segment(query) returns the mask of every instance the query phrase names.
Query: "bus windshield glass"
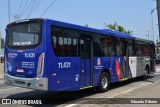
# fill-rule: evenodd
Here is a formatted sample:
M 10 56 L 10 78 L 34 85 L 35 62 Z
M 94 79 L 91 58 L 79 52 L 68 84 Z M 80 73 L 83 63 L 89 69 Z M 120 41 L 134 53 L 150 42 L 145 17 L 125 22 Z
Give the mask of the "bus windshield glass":
M 11 26 L 8 28 L 7 37 L 7 45 L 10 47 L 25 47 L 23 46 L 27 47 L 36 46 L 40 43 L 40 23 L 36 22 L 31 22 L 33 23 L 28 23 L 18 24 Z

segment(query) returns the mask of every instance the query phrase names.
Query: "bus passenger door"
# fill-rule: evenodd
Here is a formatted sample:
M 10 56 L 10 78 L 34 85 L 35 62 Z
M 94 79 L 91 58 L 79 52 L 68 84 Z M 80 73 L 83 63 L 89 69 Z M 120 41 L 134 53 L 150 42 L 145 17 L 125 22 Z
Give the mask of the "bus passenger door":
M 81 81 L 80 85 L 81 89 L 85 87 L 91 86 L 92 84 L 92 72 L 90 71 L 94 71 L 92 69 L 93 62 L 92 58 L 93 60 L 93 55 L 91 51 L 92 50 L 92 46 L 94 46 L 90 44 L 92 44 L 91 40 L 92 41 L 91 37 L 86 35 L 81 35 L 80 38 L 80 48 L 81 62 L 81 66 L 80 77 Z
M 154 69 L 154 63 L 155 51 L 155 46 L 154 45 L 150 45 L 150 72 L 155 72 Z
M 129 50 L 130 52 L 129 47 L 130 49 L 129 41 L 125 41 L 126 53 L 126 61 L 125 74 L 125 78 L 130 78 L 129 71 L 130 73 L 129 64 Z

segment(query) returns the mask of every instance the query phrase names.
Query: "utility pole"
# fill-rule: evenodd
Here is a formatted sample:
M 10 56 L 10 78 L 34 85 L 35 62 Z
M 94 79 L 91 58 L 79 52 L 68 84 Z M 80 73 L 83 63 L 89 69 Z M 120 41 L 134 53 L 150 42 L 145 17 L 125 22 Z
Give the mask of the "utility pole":
M 10 22 L 10 0 L 8 0 L 8 12 L 9 24 Z
M 159 42 L 160 40 L 160 0 L 157 0 L 157 8 L 158 20 L 159 33 Z
M 1 27 L 0 30 L 0 50 L 1 48 L 1 36 L 2 38 L 1 31 Z
M 153 19 L 153 13 L 155 9 L 156 11 L 156 8 L 155 8 L 151 10 L 151 35 L 153 42 L 154 40 L 154 32 Z
M 149 37 L 149 31 L 147 31 L 147 35 L 146 35 L 149 41 L 150 38 Z

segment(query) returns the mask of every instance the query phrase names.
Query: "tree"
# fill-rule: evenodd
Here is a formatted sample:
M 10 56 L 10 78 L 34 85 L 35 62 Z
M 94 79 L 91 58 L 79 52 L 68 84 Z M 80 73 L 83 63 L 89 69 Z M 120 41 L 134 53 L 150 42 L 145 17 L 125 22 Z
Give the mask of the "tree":
M 3 50 L 4 46 L 4 38 L 1 38 L 1 47 Z
M 122 32 L 127 33 L 124 27 L 123 27 L 119 25 L 117 25 L 117 31 L 118 31 Z
M 126 29 L 122 26 L 117 24 L 117 22 L 113 23 L 115 24 L 109 24 L 104 27 L 106 27 L 110 29 L 122 32 L 129 34 L 133 34 L 133 31 L 128 30 L 127 32 Z
M 127 33 L 131 35 L 133 35 L 133 31 L 128 30 Z
M 113 23 L 115 24 L 109 24 L 105 26 L 113 30 L 117 30 L 117 22 Z

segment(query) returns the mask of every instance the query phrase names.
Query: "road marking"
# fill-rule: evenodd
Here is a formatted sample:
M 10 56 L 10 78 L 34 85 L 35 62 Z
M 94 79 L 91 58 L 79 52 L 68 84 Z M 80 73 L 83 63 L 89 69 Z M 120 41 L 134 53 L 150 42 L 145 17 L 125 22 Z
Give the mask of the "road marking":
M 142 85 L 135 87 L 125 91 L 119 93 L 109 97 L 107 98 L 113 98 L 117 96 L 131 92 L 144 86 L 146 86 L 154 83 L 143 83 Z M 64 107 L 72 107 L 78 104 L 71 104 Z M 105 98 L 104 102 L 106 100 Z M 86 102 L 85 100 L 84 102 Z M 102 101 L 103 101 L 103 100 L 102 99 Z
M 4 75 L 0 75 L 0 78 L 4 78 Z
M 141 85 L 133 88 L 125 91 L 123 92 L 121 92 L 117 94 L 110 97 L 108 98 L 113 98 L 120 95 L 128 93 L 142 87 L 145 86 L 152 84 L 154 83 L 145 83 Z
M 160 74 L 160 72 L 155 72 L 157 73 L 153 73 L 156 74 Z
M 0 81 L 1 84 L 3 82 L 4 84 L 4 81 Z
M 72 107 L 78 104 L 71 104 L 64 107 Z
M 13 87 L 15 88 L 10 88 L 4 89 L 0 89 L 0 92 L 3 91 L 11 90 L 19 88 L 22 88 L 20 87 Z

